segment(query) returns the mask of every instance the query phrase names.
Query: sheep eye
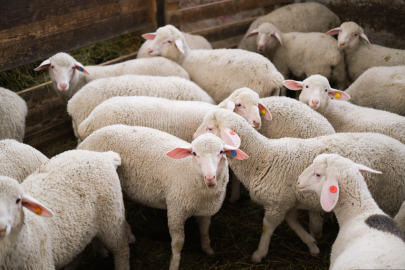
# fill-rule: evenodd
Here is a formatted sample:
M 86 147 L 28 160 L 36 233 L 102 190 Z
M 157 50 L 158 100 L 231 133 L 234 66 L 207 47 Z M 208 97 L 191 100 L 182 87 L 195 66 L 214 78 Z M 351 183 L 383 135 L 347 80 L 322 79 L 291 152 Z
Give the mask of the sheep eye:
M 19 197 L 16 201 L 16 204 L 18 204 L 21 200 Z
M 212 131 L 212 128 L 206 128 L 211 131 Z
M 196 152 L 191 153 L 195 156 L 196 156 Z
M 327 89 L 325 89 L 325 92 L 327 92 Z
M 75 67 L 72 67 L 72 69 L 75 69 Z
M 309 88 L 308 84 L 307 86 L 306 84 L 306 88 Z
M 316 173 L 316 176 L 318 177 L 322 176 L 320 174 Z
M 166 41 L 169 43 L 172 43 L 172 41 L 170 40 Z
M 240 103 L 236 105 L 239 107 L 242 105 Z
M 53 68 L 54 68 L 54 66 L 50 66 Z
M 221 149 L 220 154 L 223 154 L 225 152 L 222 150 Z
M 359 34 L 354 34 L 354 36 L 357 36 Z

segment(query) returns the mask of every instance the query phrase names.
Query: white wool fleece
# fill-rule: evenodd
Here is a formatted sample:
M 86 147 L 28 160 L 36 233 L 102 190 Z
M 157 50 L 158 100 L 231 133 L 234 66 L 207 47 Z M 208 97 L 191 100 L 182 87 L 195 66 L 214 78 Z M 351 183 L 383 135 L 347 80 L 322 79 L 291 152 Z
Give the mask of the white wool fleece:
M 352 85 L 344 91 L 351 96 L 349 101 L 354 104 L 360 106 L 383 110 L 398 114 L 405 117 L 405 66 L 399 66 L 387 67 L 382 66 L 370 68 L 360 75 Z
M 331 124 L 334 128 L 336 132 L 374 132 L 384 134 L 405 143 L 405 117 L 385 111 L 363 107 L 352 104 L 347 101 L 350 97 L 346 92 L 336 90 L 331 88 L 327 79 L 320 75 L 313 75 L 302 82 L 296 81 L 285 81 L 286 87 L 297 87 L 294 89 L 302 88 L 299 100 L 322 114 Z
M 207 112 L 216 108 L 230 109 L 242 116 L 253 126 L 260 128 L 261 123 L 268 121 L 271 116 L 266 107 L 261 104 L 258 94 L 250 89 L 246 88 L 242 88 L 234 91 L 227 99 L 217 106 L 203 102 L 193 101 L 188 101 L 170 100 L 163 98 L 139 96 L 129 97 L 116 97 L 108 100 L 97 106 L 83 122 L 79 126 L 78 131 L 80 138 L 84 140 L 92 133 L 97 130 L 108 125 L 121 124 L 133 126 L 143 126 L 157 129 L 166 132 L 186 141 L 191 142 L 196 129 L 198 128 Z
M 21 143 L 10 139 L 0 140 L 0 175 L 9 177 L 15 179 L 20 183 L 29 175 L 35 171 L 40 165 L 48 161 L 48 158 L 40 152 L 34 148 L 26 144 Z
M 297 187 L 301 192 L 313 192 L 317 195 L 324 210 L 329 212 L 333 210 L 339 223 L 339 233 L 332 247 L 330 270 L 360 269 L 403 269 L 405 265 L 405 259 L 403 255 L 405 251 L 405 236 L 396 223 L 379 208 L 369 191 L 363 177 L 360 172 L 373 173 L 381 173 L 361 164 L 357 164 L 348 159 L 335 154 L 322 154 L 315 158 L 313 162 L 299 177 Z
M 16 180 L 5 177 L 0 177 L 0 197 L 2 209 L 0 213 L 0 226 L 12 227 L 0 243 L 3 258 L 8 258 L 0 261 L 0 268 L 7 269 L 26 269 L 29 265 L 29 269 L 59 269 L 65 266 L 81 253 L 94 237 L 99 238 L 112 253 L 114 257 L 115 269 L 129 270 L 129 252 L 125 212 L 120 183 L 115 169 L 121 164 L 121 158 L 117 153 L 111 152 L 101 153 L 79 150 L 71 150 L 54 157 L 44 164 L 19 185 Z
M 17 94 L 7 89 L 0 87 L 0 140 L 5 139 L 14 139 L 22 143 L 25 133 L 25 125 L 26 117 L 28 112 L 28 108 L 25 101 Z
M 372 44 L 370 42 L 365 34 L 363 29 L 356 22 L 343 22 L 340 27 L 330 30 L 325 34 L 334 35 L 338 34 L 338 47 L 345 52 L 345 59 L 347 67 L 349 79 L 353 82 L 365 71 L 370 68 L 378 66 L 396 66 L 405 65 L 405 50 L 394 49 Z
M 234 49 L 198 50 L 191 50 L 182 34 L 178 29 L 171 25 L 167 25 L 159 28 L 154 36 L 150 37 L 153 41 L 149 47 L 149 54 L 153 56 L 161 55 L 178 63 L 189 73 L 191 80 L 195 82 L 211 95 L 216 102 L 221 102 L 227 97 L 236 89 L 243 87 L 247 87 L 258 93 L 260 97 L 264 97 L 272 95 L 279 96 L 279 91 L 282 86 L 283 77 L 269 60 L 258 54 L 242 50 Z
M 211 134 L 207 134 L 195 140 L 190 144 L 165 132 L 145 127 L 134 127 L 122 125 L 112 125 L 100 129 L 92 134 L 77 147 L 81 149 L 86 149 L 96 151 L 115 151 L 121 154 L 122 164 L 118 171 L 123 191 L 133 200 L 147 206 L 162 209 L 167 209 L 169 230 L 172 238 L 172 258 L 170 266 L 171 270 L 178 269 L 180 261 L 180 254 L 184 241 L 184 223 L 190 216 L 196 216 L 200 229 L 202 250 L 209 254 L 213 254 L 208 233 L 211 216 L 218 212 L 224 200 L 228 178 L 227 159 L 225 154 L 229 154 L 233 157 L 243 159 L 247 157 L 244 153 L 235 148 L 231 148 L 223 143 L 221 139 Z
M 257 40 L 248 37 L 249 33 L 258 28 L 260 24 L 267 22 L 274 24 L 281 31 L 285 33 L 292 32 L 301 32 L 305 33 L 312 32 L 325 32 L 332 28 L 338 27 L 340 23 L 339 17 L 324 5 L 314 2 L 309 2 L 307 3 L 299 3 L 283 6 L 273 11 L 266 15 L 260 17 L 252 22 L 245 36 L 238 45 L 238 48 L 254 52 L 257 50 Z
M 297 221 L 295 215 L 296 208 L 317 211 L 321 211 L 318 200 L 314 194 L 301 194 L 296 188 L 296 181 L 303 170 L 308 167 L 314 158 L 321 153 L 336 153 L 362 164 L 383 172 L 382 175 L 365 175 L 365 179 L 372 195 L 382 210 L 392 216 L 397 213 L 405 197 L 405 145 L 396 140 L 381 134 L 371 133 L 341 133 L 309 139 L 284 138 L 275 140 L 264 137 L 247 124 L 243 118 L 226 110 L 216 110 L 208 113 L 205 117 L 203 123 L 197 131 L 195 135 L 203 134 L 209 127 L 215 135 L 223 134 L 223 130 L 230 129 L 240 136 L 241 142 L 240 149 L 251 157 L 242 163 L 236 160 L 230 159 L 228 163 L 235 174 L 249 191 L 252 200 L 264 206 L 265 214 L 263 223 L 264 227 L 258 250 L 252 256 L 253 262 L 258 262 L 267 255 L 271 236 L 278 225 L 286 218 L 287 222 L 308 246 L 314 255 L 319 252 L 313 237 L 308 234 Z
M 67 110 L 72 119 L 73 127 L 76 137 L 80 139 L 77 130 L 79 126 L 89 115 L 94 108 L 106 100 L 118 96 L 152 96 L 178 100 L 202 101 L 207 103 L 216 104 L 214 100 L 203 90 L 199 86 L 192 82 L 182 78 L 174 77 L 167 77 L 131 75 L 126 75 L 117 77 L 100 79 L 88 84 L 70 100 L 67 106 Z
M 84 66 L 78 62 L 71 56 L 65 53 L 59 53 L 46 60 L 38 67 L 34 70 L 42 70 L 48 67 L 53 87 L 60 99 L 62 103 L 66 105 L 73 95 L 80 90 L 83 86 L 92 81 L 101 78 L 105 78 L 131 74 L 136 75 L 163 76 L 177 76 L 189 80 L 189 76 L 185 70 L 176 63 L 162 57 L 151 59 L 130 60 L 116 64 L 104 66 Z

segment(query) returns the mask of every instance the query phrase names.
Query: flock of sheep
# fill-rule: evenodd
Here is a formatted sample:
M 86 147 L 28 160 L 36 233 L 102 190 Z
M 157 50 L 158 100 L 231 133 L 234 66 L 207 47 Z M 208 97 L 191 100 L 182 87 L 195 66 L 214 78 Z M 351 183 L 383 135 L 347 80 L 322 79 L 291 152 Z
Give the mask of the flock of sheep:
M 24 101 L 11 91 L 0 87 L 0 203 L 0 269 L 75 269 L 85 248 L 91 241 L 96 252 L 104 256 L 110 251 L 113 255 L 116 269 L 129 269 L 129 244 L 136 240 L 126 219 L 122 191 L 135 202 L 154 208 L 167 209 L 172 246 L 171 270 L 178 269 L 184 240 L 184 225 L 187 218 L 195 216 L 199 225 L 202 251 L 213 255 L 209 235 L 210 217 L 219 211 L 224 200 L 229 178 L 232 186 L 230 202 L 238 201 L 240 182 L 246 187 L 252 200 L 264 207 L 263 230 L 258 248 L 252 255 L 252 262 L 260 262 L 267 254 L 272 233 L 284 219 L 308 247 L 312 256 L 320 253 L 315 239 L 322 237 L 323 213 L 333 211 L 339 223 L 340 231 L 331 252 L 331 269 L 405 268 L 405 203 L 405 150 L 405 52 L 371 44 L 361 27 L 352 21 L 341 24 L 339 18 L 324 6 L 314 2 L 282 7 L 254 21 L 237 49 L 213 49 L 204 38 L 183 33 L 173 26 L 167 25 L 142 36 L 148 40 L 139 51 L 138 59 L 104 67 L 84 66 L 66 53 L 59 53 L 44 61 L 36 70 L 47 69 L 61 102 L 66 104 L 79 145 L 76 150 L 68 151 L 49 159 L 32 147 L 21 143 L 24 136 L 27 107 Z M 298 209 L 309 210 L 309 233 L 297 222 Z M 302 90 L 298 101 L 284 96 L 287 90 Z M 342 91 L 330 87 L 329 81 L 338 88 L 348 90 Z

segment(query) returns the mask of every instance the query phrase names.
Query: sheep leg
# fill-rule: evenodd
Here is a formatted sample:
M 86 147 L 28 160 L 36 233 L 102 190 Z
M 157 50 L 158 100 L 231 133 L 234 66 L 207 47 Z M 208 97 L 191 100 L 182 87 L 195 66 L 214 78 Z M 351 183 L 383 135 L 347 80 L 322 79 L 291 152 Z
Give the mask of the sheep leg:
M 320 239 L 322 235 L 323 223 L 323 214 L 321 213 L 309 211 L 309 228 L 311 236 L 312 236 L 316 239 Z
M 209 231 L 209 229 L 211 221 L 211 216 L 196 216 L 196 219 L 199 225 L 200 232 L 201 238 L 201 247 L 204 252 L 208 254 L 206 255 L 212 255 L 214 254 L 214 250 L 212 248 L 210 244 Z
M 79 265 L 82 258 L 84 254 L 84 251 L 82 251 L 63 269 L 66 270 L 75 270 L 78 266 Z
M 258 249 L 253 253 L 251 260 L 255 263 L 259 263 L 268 253 L 269 246 L 271 238 L 272 235 L 274 231 L 283 220 L 282 216 L 285 216 L 280 214 L 276 215 L 273 214 L 274 210 L 271 213 L 268 209 L 267 211 L 266 209 L 265 214 L 263 221 L 263 229 Z
M 104 245 L 101 240 L 97 237 L 95 237 L 94 239 L 93 237 L 92 244 L 94 252 L 96 252 L 101 258 L 105 258 L 108 257 L 108 251 L 104 246 Z
M 168 224 L 170 233 L 172 240 L 171 247 L 172 245 L 172 256 L 170 264 L 170 270 L 176 270 L 179 268 L 181 253 L 182 248 L 183 248 L 185 236 L 184 233 L 184 227 L 185 219 L 186 221 L 185 215 L 181 215 L 180 213 L 175 213 L 175 211 L 170 211 L 170 209 L 168 209 Z
M 229 199 L 229 202 L 233 203 L 232 204 L 237 202 L 237 201 L 240 197 L 240 183 L 233 171 L 230 168 L 229 171 L 229 177 L 232 184 L 231 185 L 231 195 Z
M 297 218 L 297 212 L 298 212 L 296 208 L 292 208 L 287 214 L 285 218 L 285 219 L 287 223 L 307 246 L 310 250 L 311 255 L 316 256 L 319 254 L 319 249 L 316 244 L 316 240 L 309 234 L 305 230 L 298 221 Z

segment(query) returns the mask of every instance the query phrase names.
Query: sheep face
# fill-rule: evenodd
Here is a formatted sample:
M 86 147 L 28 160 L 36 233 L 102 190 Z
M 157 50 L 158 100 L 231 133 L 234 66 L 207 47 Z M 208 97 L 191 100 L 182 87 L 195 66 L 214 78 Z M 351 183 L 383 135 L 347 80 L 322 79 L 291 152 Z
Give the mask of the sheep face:
M 370 43 L 367 37 L 364 33 L 364 30 L 357 24 L 353 22 L 344 22 L 340 27 L 330 30 L 325 34 L 332 35 L 338 34 L 338 47 L 342 49 L 346 49 L 353 50 L 357 49 L 360 43 L 361 42 L 365 42 L 366 44 Z
M 162 56 L 169 59 L 174 59 L 180 53 L 185 53 L 185 47 L 188 45 L 185 45 L 184 39 L 180 31 L 179 31 L 174 27 L 170 25 L 163 27 L 159 28 L 155 33 L 144 34 L 143 37 L 148 40 L 152 40 L 148 48 L 148 56 Z
M 177 148 L 166 154 L 170 157 L 176 159 L 192 156 L 192 164 L 197 173 L 203 176 L 206 186 L 210 189 L 214 189 L 218 184 L 216 179 L 222 179 L 222 177 L 217 177 L 222 175 L 224 170 L 227 169 L 227 161 L 225 157 L 226 154 L 230 155 L 236 158 L 243 159 L 248 157 L 240 150 L 224 144 L 221 139 L 211 134 L 204 134 L 192 142 L 191 146 L 181 147 Z
M 276 43 L 279 42 L 283 44 L 281 39 L 280 32 L 273 24 L 269 23 L 263 23 L 256 29 L 251 31 L 246 37 L 250 37 L 257 36 L 257 52 L 260 53 L 264 53 L 266 45 L 269 47 L 270 45 L 270 50 L 274 49 L 277 45 Z

